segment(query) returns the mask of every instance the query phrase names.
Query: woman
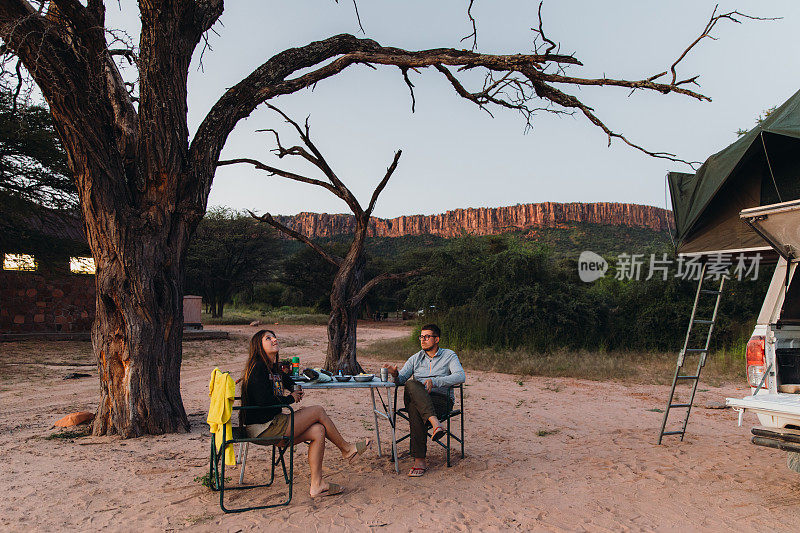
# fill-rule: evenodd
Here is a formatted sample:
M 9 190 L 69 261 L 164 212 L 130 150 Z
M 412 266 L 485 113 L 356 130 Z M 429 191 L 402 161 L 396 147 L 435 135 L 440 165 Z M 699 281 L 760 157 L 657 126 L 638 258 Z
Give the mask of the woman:
M 252 337 L 248 359 L 242 381 L 242 404 L 248 406 L 286 405 L 301 401 L 303 395 L 302 387 L 295 385 L 289 376 L 280 371 L 278 339 L 273 331 L 261 330 Z M 344 489 L 339 485 L 322 481 L 322 465 L 326 438 L 339 448 L 343 458 L 351 461 L 365 450 L 370 443 L 369 439 L 352 444 L 345 440 L 325 411 L 321 406 L 310 406 L 296 409 L 294 415 L 294 442 L 309 442 L 308 458 L 311 474 L 310 496 L 314 497 L 340 494 Z M 260 410 L 242 410 L 239 415 L 249 437 L 266 437 L 289 436 L 291 429 L 289 414 L 281 411 L 279 407 Z

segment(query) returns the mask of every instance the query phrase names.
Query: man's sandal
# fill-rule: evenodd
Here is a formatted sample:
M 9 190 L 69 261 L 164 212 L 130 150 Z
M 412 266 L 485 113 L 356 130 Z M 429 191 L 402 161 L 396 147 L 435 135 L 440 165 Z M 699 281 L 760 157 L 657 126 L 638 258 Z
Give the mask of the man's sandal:
M 440 439 L 446 435 L 446 431 L 443 427 L 439 426 L 433 429 L 433 433 L 431 439 L 438 442 Z
M 426 468 L 417 467 L 413 467 L 408 473 L 408 477 L 422 477 L 426 471 Z

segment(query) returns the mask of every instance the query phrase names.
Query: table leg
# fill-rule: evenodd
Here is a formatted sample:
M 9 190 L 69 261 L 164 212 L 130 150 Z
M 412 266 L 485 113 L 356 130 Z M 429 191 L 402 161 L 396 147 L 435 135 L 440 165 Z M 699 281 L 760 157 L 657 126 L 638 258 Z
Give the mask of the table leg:
M 389 414 L 388 412 L 392 435 L 392 450 L 395 466 L 396 473 L 399 474 L 399 465 L 395 426 L 396 418 L 396 408 L 397 398 L 396 387 L 393 401 L 390 392 L 387 391 L 387 402 L 389 405 Z
M 375 396 L 375 390 L 372 386 L 370 388 L 374 419 L 378 450 L 378 455 L 380 456 L 382 455 L 381 448 L 380 434 L 377 413 L 376 409 Z

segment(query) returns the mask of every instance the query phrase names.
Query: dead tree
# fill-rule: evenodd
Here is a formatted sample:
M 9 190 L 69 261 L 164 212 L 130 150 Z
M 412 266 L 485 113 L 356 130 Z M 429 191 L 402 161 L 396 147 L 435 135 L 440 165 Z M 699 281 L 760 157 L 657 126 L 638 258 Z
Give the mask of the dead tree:
M 653 156 L 679 160 L 674 155 L 648 151 L 607 127 L 588 106 L 564 88 L 592 85 L 678 94 L 703 101 L 710 99 L 690 88 L 698 77 L 677 78 L 677 63 L 723 19 L 738 21 L 739 13 L 712 14 L 708 26 L 671 67 L 658 74 L 634 80 L 569 76 L 563 68 L 582 65 L 576 56 L 562 54 L 540 27 L 533 31 L 539 45 L 534 53 L 499 55 L 449 48 L 408 51 L 344 33 L 279 52 L 229 88 L 210 109 L 190 140 L 187 118 L 187 81 L 191 58 L 224 9 L 223 0 L 139 0 L 141 27 L 138 48 L 120 47 L 113 29 L 107 27 L 104 0 L 1 0 L 0 7 L 0 79 L 27 73 L 46 100 L 77 186 L 87 237 L 96 265 L 96 319 L 91 336 L 100 374 L 100 398 L 93 430 L 94 434 L 119 434 L 125 437 L 188 430 L 189 425 L 180 394 L 183 274 L 187 245 L 205 210 L 218 159 L 232 129 L 262 103 L 316 85 L 356 64 L 396 66 L 414 94 L 408 72 L 433 67 L 449 81 L 457 94 L 483 108 L 498 107 L 518 111 L 529 124 L 536 111 L 578 112 L 609 135 Z M 482 88 L 469 90 L 458 76 L 464 69 L 485 71 L 486 80 Z M 134 69 L 135 76 L 123 77 L 122 68 Z
M 308 118 L 302 127 L 273 105 L 266 105 L 281 115 L 297 132 L 304 145 L 286 148 L 281 143 L 277 131 L 268 129 L 275 135 L 277 148 L 273 150 L 278 157 L 295 156 L 303 158 L 322 172 L 327 181 L 307 177 L 271 166 L 254 159 L 242 158 L 218 161 L 218 166 L 237 164 L 249 164 L 272 175 L 323 187 L 346 203 L 354 216 L 354 236 L 343 258 L 332 254 L 313 242 L 311 238 L 277 221 L 268 213 L 260 216 L 250 213 L 256 218 L 274 227 L 285 234 L 306 244 L 337 269 L 332 285 L 330 298 L 331 310 L 328 322 L 328 342 L 325 364 L 325 369 L 347 373 L 358 373 L 362 370 L 356 358 L 357 336 L 357 322 L 362 304 L 369 291 L 382 281 L 393 279 L 401 279 L 417 274 L 421 270 L 415 270 L 402 273 L 383 273 L 365 282 L 365 245 L 371 216 L 379 196 L 396 170 L 402 151 L 398 149 L 384 176 L 374 190 L 368 206 L 364 209 L 350 190 L 336 174 L 321 152 L 311 139 Z

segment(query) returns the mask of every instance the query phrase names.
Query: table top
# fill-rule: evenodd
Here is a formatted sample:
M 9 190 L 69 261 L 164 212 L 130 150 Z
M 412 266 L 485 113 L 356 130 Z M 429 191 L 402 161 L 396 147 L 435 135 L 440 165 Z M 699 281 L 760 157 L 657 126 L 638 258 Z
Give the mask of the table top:
M 342 389 L 365 388 L 393 388 L 397 385 L 391 381 L 382 382 L 377 376 L 372 381 L 366 382 L 359 382 L 352 379 L 350 381 L 342 382 L 335 381 L 323 383 L 311 382 L 297 382 L 304 390 L 317 389 Z

